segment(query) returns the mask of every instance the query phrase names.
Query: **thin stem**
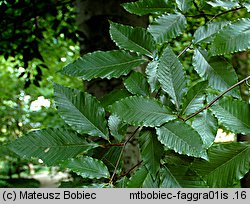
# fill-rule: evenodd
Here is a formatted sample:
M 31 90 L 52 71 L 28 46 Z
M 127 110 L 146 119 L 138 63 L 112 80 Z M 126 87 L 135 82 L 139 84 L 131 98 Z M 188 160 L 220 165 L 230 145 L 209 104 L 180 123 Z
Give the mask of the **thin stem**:
M 112 183 L 113 180 L 115 175 L 116 175 L 117 170 L 121 159 L 122 157 L 122 155 L 128 142 L 134 137 L 136 133 L 140 128 L 141 127 L 137 127 L 135 131 L 134 130 L 133 134 L 130 135 L 123 144 L 122 149 L 119 156 L 117 161 L 115 167 L 114 171 L 110 179 L 110 183 Z
M 240 6 L 242 7 L 239 7 L 229 10 L 222 12 L 213 16 L 213 18 L 211 18 L 209 22 L 213 21 L 214 19 L 222 15 L 232 12 L 245 8 L 246 7 Z
M 122 173 L 122 177 L 126 176 L 131 172 L 143 162 L 143 160 L 142 160 L 139 162 L 126 172 L 123 174 Z
M 178 58 L 179 58 L 191 47 L 193 43 L 191 42 L 190 44 L 181 51 L 177 57 Z
M 250 78 L 250 76 L 249 76 L 245 78 L 232 86 L 223 92 L 209 103 L 209 104 L 204 107 L 196 112 L 192 114 L 186 118 L 184 119 L 184 123 L 185 122 L 190 119 L 197 115 L 203 111 L 209 108 L 210 107 L 218 100 L 224 95 L 236 87 L 240 85 L 245 82 L 247 82 Z

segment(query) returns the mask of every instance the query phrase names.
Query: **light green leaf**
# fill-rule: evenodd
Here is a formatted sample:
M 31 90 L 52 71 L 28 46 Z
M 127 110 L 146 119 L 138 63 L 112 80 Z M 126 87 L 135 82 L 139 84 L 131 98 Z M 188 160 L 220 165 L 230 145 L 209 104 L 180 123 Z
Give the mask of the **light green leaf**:
M 200 76 L 209 81 L 209 85 L 215 89 L 220 91 L 224 91 L 238 82 L 238 78 L 236 73 L 234 69 L 231 64 L 221 57 L 208 57 L 208 55 L 206 51 L 201 49 L 195 49 L 194 53 L 193 64 L 195 69 Z M 235 87 L 231 92 L 227 93 L 227 95 L 231 95 L 238 98 L 240 97 L 239 88 Z
M 229 0 L 231 1 L 225 0 L 211 0 L 213 1 L 208 1 L 207 3 L 214 7 L 222 7 L 226 9 L 229 9 L 239 6 L 238 2 L 235 0 Z
M 139 141 L 142 159 L 149 172 L 151 173 L 154 178 L 160 168 L 160 160 L 164 153 L 163 145 L 157 140 L 157 136 L 154 132 L 150 131 L 144 131 L 140 134 L 139 139 Z
M 91 157 L 85 156 L 86 157 L 72 158 L 61 163 L 61 166 L 64 168 L 68 168 L 74 172 L 78 175 L 82 176 L 83 178 L 87 178 L 91 179 L 95 178 L 99 179 L 100 178 L 109 178 L 110 175 L 108 169 L 102 161 L 95 159 Z
M 144 166 L 140 167 L 130 178 L 128 184 L 128 188 L 139 188 L 143 187 L 143 184 L 148 174 L 148 171 L 146 167 Z
M 106 78 L 108 79 L 113 78 L 117 78 L 123 75 L 127 75 L 130 71 L 146 61 L 146 60 L 141 57 L 137 56 L 133 56 L 121 50 L 114 50 L 112 51 L 98 51 L 84 55 L 84 56 L 79 58 L 62 69 L 61 72 L 66 75 L 77 77 L 79 77 L 85 80 L 89 80 L 100 77 L 101 78 Z
M 128 127 L 127 125 L 123 123 L 119 117 L 114 115 L 112 115 L 109 117 L 108 124 L 110 131 L 111 135 L 120 142 L 122 141 L 127 131 L 127 127 Z
M 108 134 L 107 123 L 105 119 L 105 112 L 97 100 L 89 94 L 82 92 L 78 90 L 69 88 L 56 84 L 54 84 L 55 94 L 55 101 L 58 108 L 59 113 L 64 120 L 69 125 L 75 130 L 81 134 L 88 134 L 92 136 L 98 136 L 103 138 L 108 139 Z
M 157 43 L 162 43 L 167 42 L 174 38 L 175 38 L 181 34 L 182 34 L 186 27 L 187 23 L 185 18 L 186 17 L 181 14 L 171 14 L 167 15 L 163 15 L 157 18 L 149 25 L 148 29 L 155 39 Z
M 149 91 L 149 84 L 147 82 L 146 78 L 141 73 L 137 72 L 133 72 L 124 82 L 124 84 L 127 90 L 131 93 L 137 95 L 148 96 L 150 94 Z
M 221 99 L 211 107 L 212 112 L 213 112 L 218 119 L 226 128 L 234 133 L 250 134 L 250 105 L 242 101 L 236 100 L 234 100 L 230 98 L 225 98 Z
M 157 75 L 158 61 L 153 61 L 149 63 L 148 64 L 146 68 L 146 71 L 145 72 L 147 76 L 147 80 L 150 86 L 150 89 L 152 93 L 160 87 L 159 83 L 157 79 Z
M 176 0 L 177 5 L 180 10 L 185 13 L 190 9 L 193 4 L 193 1 L 191 0 Z
M 250 12 L 250 1 L 248 1 L 241 4 L 245 7 L 246 7 L 248 12 Z
M 129 96 L 131 96 L 131 94 L 125 89 L 116 89 L 112 91 L 106 95 L 104 95 L 104 97 L 100 99 L 101 103 L 102 106 L 106 109 L 108 109 L 108 106 L 113 104 L 115 102 L 123 98 L 125 98 Z
M 218 123 L 215 117 L 207 110 L 205 110 L 197 116 L 195 117 L 192 123 L 192 127 L 198 132 L 202 139 L 204 144 L 204 148 L 208 148 L 213 144 L 218 128 Z
M 29 158 L 31 157 L 35 157 L 39 158 L 43 160 L 45 164 L 50 165 L 55 165 L 58 161 L 67 159 L 75 156 L 80 153 L 85 152 L 89 150 L 98 146 L 97 144 L 93 143 L 88 143 L 86 140 L 75 133 L 66 129 L 59 128 L 57 129 L 47 129 L 31 132 L 26 135 L 19 138 L 13 142 L 8 145 L 8 148 L 20 156 Z
M 158 101 L 154 99 L 142 97 L 143 96 L 133 96 L 131 97 L 125 98 L 119 101 L 114 103 L 110 108 L 111 112 L 116 115 L 120 118 L 125 122 L 132 125 L 140 125 L 152 127 L 161 125 L 166 122 L 167 122 L 176 118 L 168 109 L 168 108 L 164 106 Z
M 159 61 L 157 75 L 157 77 L 160 83 L 162 88 L 173 100 L 177 108 L 178 109 L 179 109 L 183 99 L 183 94 L 185 93 L 186 83 L 183 67 L 182 65 L 176 56 L 173 52 L 168 46 L 164 51 Z
M 227 21 L 222 21 L 220 22 L 215 22 L 209 23 L 205 25 L 200 27 L 195 31 L 194 36 L 193 43 L 196 44 L 204 42 L 211 42 L 216 33 L 220 30 L 225 26 L 229 24 L 231 22 Z
M 200 82 L 189 88 L 189 89 L 183 103 L 182 110 L 182 114 L 187 115 L 189 115 L 197 111 L 202 108 L 203 108 L 204 104 L 203 103 L 205 99 L 205 91 L 207 87 L 208 83 L 203 81 L 204 82 Z
M 154 13 L 163 13 L 169 10 L 168 7 L 168 0 L 139 0 L 139 1 L 128 3 L 126 3 L 122 4 L 125 9 L 129 12 L 133 14 L 136 14 L 140 16 L 147 14 Z
M 203 143 L 200 135 L 190 126 L 183 122 L 179 121 L 171 121 L 156 129 L 158 137 L 158 140 L 167 147 L 174 150 L 176 152 L 180 154 L 185 154 L 189 156 L 198 157 L 200 157 L 206 159 L 207 157 L 205 149 L 203 147 Z
M 223 143 L 219 144 L 216 144 L 211 147 L 208 152 L 209 162 L 202 160 L 197 160 L 193 163 L 192 168 L 208 183 L 209 187 L 216 188 L 226 188 L 231 187 L 237 182 L 249 171 L 250 167 L 250 143 Z
M 146 55 L 150 57 L 153 57 L 153 53 L 156 48 L 156 44 L 153 38 L 153 37 L 146 29 L 138 27 L 134 28 L 130 26 L 126 26 L 121 24 L 111 22 L 110 25 L 110 34 L 112 39 L 116 44 L 116 45 L 122 49 L 125 49 L 131 51 L 137 52 L 141 54 Z
M 233 53 L 246 50 L 250 48 L 250 19 L 246 18 L 241 18 L 235 22 L 224 27 L 216 34 L 212 42 L 211 47 L 209 52 L 214 56 L 217 55 L 221 55 Z

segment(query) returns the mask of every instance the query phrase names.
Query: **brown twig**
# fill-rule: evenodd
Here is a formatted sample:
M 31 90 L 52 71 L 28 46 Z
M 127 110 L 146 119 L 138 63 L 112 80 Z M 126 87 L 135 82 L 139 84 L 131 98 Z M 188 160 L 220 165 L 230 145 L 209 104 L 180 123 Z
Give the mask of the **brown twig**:
M 122 173 L 122 177 L 126 176 L 130 173 L 144 161 L 142 160 L 139 162 L 126 172 L 123 174 Z
M 135 131 L 129 136 L 123 144 L 121 152 L 116 163 L 114 171 L 110 179 L 110 183 L 112 183 L 113 180 L 115 175 L 116 175 L 117 169 L 121 159 L 123 153 L 127 144 L 135 135 L 140 128 L 141 127 L 137 127 Z
M 209 104 L 204 107 L 196 112 L 192 114 L 183 120 L 185 122 L 190 119 L 197 115 L 203 111 L 209 108 L 210 107 L 218 100 L 224 95 L 236 87 L 240 85 L 245 82 L 247 82 L 250 78 L 250 76 L 249 76 L 245 78 L 232 86 L 223 92 L 209 103 Z

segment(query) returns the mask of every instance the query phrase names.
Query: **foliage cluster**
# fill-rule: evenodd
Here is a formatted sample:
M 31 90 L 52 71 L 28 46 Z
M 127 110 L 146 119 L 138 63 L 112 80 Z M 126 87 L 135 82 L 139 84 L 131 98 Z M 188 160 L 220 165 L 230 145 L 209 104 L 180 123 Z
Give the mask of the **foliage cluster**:
M 54 84 L 55 101 L 60 115 L 67 125 L 62 128 L 51 128 L 33 131 L 9 144 L 8 148 L 20 156 L 41 158 L 46 165 L 56 165 L 70 169 L 84 179 L 77 183 L 65 183 L 61 186 L 95 187 L 232 187 L 239 186 L 239 180 L 248 172 L 250 165 L 250 142 L 214 143 L 215 136 L 219 126 L 236 134 L 250 134 L 250 111 L 249 102 L 242 100 L 239 86 L 250 80 L 249 76 L 239 81 L 237 73 L 232 65 L 227 59 L 231 54 L 247 50 L 250 46 L 250 19 L 245 16 L 250 9 L 250 3 L 246 1 L 207 1 L 177 0 L 173 2 L 154 0 L 140 0 L 136 2 L 123 4 L 124 8 L 129 12 L 139 15 L 152 14 L 152 20 L 147 29 L 110 22 L 110 36 L 119 49 L 108 51 L 98 51 L 86 54 L 61 70 L 62 74 L 80 78 L 88 81 L 95 78 L 123 78 L 123 88 L 115 90 L 98 100 L 87 92 Z M 128 171 L 124 173 L 122 156 L 128 143 L 137 138 L 139 142 L 141 160 Z M 191 40 L 183 50 L 176 54 L 175 41 L 183 36 L 190 36 Z M 182 57 L 187 53 L 192 56 L 192 67 L 183 67 Z M 204 18 L 204 24 L 194 26 L 192 20 L 196 18 Z M 221 17 L 226 14 L 231 14 L 231 20 L 225 20 Z M 191 72 L 195 72 L 197 77 L 189 77 Z

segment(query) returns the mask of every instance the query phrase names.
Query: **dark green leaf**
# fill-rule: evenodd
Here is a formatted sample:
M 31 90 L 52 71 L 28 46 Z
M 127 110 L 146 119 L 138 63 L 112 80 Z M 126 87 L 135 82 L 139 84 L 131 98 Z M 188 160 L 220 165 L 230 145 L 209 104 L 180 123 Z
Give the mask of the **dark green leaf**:
M 217 33 L 212 42 L 210 51 L 209 52 L 213 55 L 223 55 L 237 52 L 246 50 L 250 48 L 250 19 L 246 18 L 241 18 L 235 22 L 224 27 Z
M 190 87 L 184 100 L 182 110 L 182 114 L 187 115 L 189 115 L 197 111 L 203 107 L 204 105 L 203 103 L 205 99 L 205 91 L 207 87 L 208 83 L 206 82 L 200 82 L 194 85 L 195 86 Z
M 175 38 L 181 34 L 185 30 L 187 23 L 185 18 L 186 17 L 181 14 L 171 14 L 167 15 L 163 15 L 157 18 L 152 22 L 148 28 L 149 32 L 152 34 L 155 39 L 157 43 L 162 43 L 167 42 L 174 38 Z
M 112 146 L 114 147 L 109 148 L 104 155 L 103 155 L 101 159 L 104 164 L 112 171 L 113 171 L 119 158 L 120 152 L 121 154 L 122 147 Z
M 91 53 L 85 55 L 74 62 L 68 65 L 61 70 L 61 73 L 65 74 L 70 76 L 79 77 L 86 80 L 90 80 L 94 78 L 106 78 L 108 79 L 113 78 L 117 78 L 123 75 L 126 75 L 134 68 L 145 62 L 147 60 L 137 56 L 133 56 L 121 50 L 116 50 L 112 51 L 98 51 Z
M 137 95 L 148 96 L 149 94 L 149 86 L 146 79 L 141 73 L 137 72 L 133 72 L 124 82 L 124 84 L 127 90 L 131 93 Z
M 155 179 L 157 173 L 160 168 L 160 160 L 164 153 L 163 145 L 157 140 L 157 136 L 154 132 L 150 131 L 145 131 L 140 134 L 139 141 L 142 159 L 149 172 L 150 172 Z
M 125 98 L 132 95 L 125 89 L 116 89 L 118 90 L 114 90 L 109 93 L 102 98 L 101 99 L 101 104 L 106 110 L 108 106 L 113 104 L 115 102 L 122 99 L 123 98 Z
M 198 188 L 207 187 L 206 182 L 201 179 L 195 172 L 189 170 L 188 166 L 180 165 L 181 164 L 177 164 L 173 166 L 163 166 L 165 167 L 160 170 L 162 170 L 161 173 L 162 181 L 160 187 L 163 188 L 195 188 L 200 187 Z
M 125 122 L 132 125 L 140 125 L 147 126 L 151 127 L 158 126 L 170 120 L 172 120 L 176 118 L 169 110 L 158 101 L 154 99 L 147 98 L 139 96 L 134 96 L 126 98 L 114 103 L 110 108 L 111 112 L 116 115 L 120 118 Z
M 140 167 L 134 174 L 133 174 L 129 180 L 128 184 L 128 188 L 138 188 L 142 187 L 145 180 L 148 174 L 148 171 L 145 166 Z
M 58 108 L 59 113 L 66 123 L 70 125 L 73 129 L 82 134 L 88 134 L 92 136 L 98 136 L 103 138 L 108 139 L 108 134 L 107 123 L 105 119 L 105 112 L 98 101 L 93 97 L 90 94 L 82 92 L 78 90 L 65 87 L 61 86 L 62 85 L 54 84 L 55 94 L 55 98 L 56 104 Z
M 192 127 L 199 133 L 202 139 L 204 144 L 204 148 L 208 148 L 213 144 L 218 128 L 218 123 L 215 117 L 207 110 L 205 110 L 197 116 L 195 117 L 192 123 Z
M 183 122 L 179 121 L 170 121 L 161 127 L 156 129 L 159 141 L 167 147 L 174 150 L 176 152 L 180 154 L 185 154 L 189 156 L 200 157 L 206 159 L 207 157 L 205 149 L 203 147 L 203 143 L 200 135 L 190 126 Z
M 168 7 L 167 1 L 165 0 L 140 0 L 136 2 L 126 3 L 124 3 L 123 6 L 128 12 L 142 16 L 143 15 L 153 13 L 163 13 L 169 10 Z
M 10 149 L 20 156 L 25 157 L 36 157 L 42 159 L 46 164 L 51 165 L 56 164 L 58 161 L 67 159 L 75 156 L 80 153 L 85 152 L 89 150 L 98 146 L 97 144 L 93 143 L 89 143 L 83 138 L 79 136 L 75 133 L 71 131 L 64 129 L 43 129 L 45 130 L 40 130 L 28 133 L 28 134 L 16 140 L 8 145 L 9 149 Z
M 218 103 L 217 103 L 211 107 L 212 111 L 218 119 L 226 128 L 234 133 L 250 134 L 250 105 L 242 101 L 236 100 L 234 100 L 230 98 L 222 98 L 224 99 L 220 99 Z
M 209 162 L 202 160 L 197 160 L 193 163 L 192 168 L 204 179 L 205 179 L 209 187 L 216 188 L 224 188 L 231 187 L 239 180 L 249 171 L 250 167 L 250 143 L 223 143 L 214 145 L 210 148 L 208 152 Z
M 204 50 L 200 49 L 196 49 L 194 53 L 193 64 L 195 69 L 200 76 L 208 80 L 209 81 L 209 85 L 215 89 L 220 91 L 224 91 L 238 82 L 238 78 L 236 73 L 232 65 L 223 58 L 221 57 L 208 57 L 207 52 Z M 240 97 L 239 90 L 240 89 L 236 87 L 230 92 L 226 94 L 228 94 L 238 98 Z
M 157 76 L 162 88 L 173 100 L 177 108 L 178 109 L 179 109 L 183 99 L 183 94 L 185 93 L 186 83 L 183 67 L 182 65 L 176 56 L 173 52 L 168 46 L 164 51 L 164 52 L 159 61 Z
M 110 25 L 110 34 L 112 39 L 116 44 L 116 45 L 122 49 L 125 49 L 131 51 L 137 52 L 148 56 L 153 57 L 153 53 L 156 48 L 156 44 L 153 38 L 153 37 L 146 29 L 138 27 L 134 28 L 130 26 L 126 26 L 121 24 L 111 22 Z
M 102 161 L 95 159 L 91 157 L 85 156 L 86 157 L 72 158 L 61 163 L 61 166 L 64 168 L 68 168 L 70 169 L 77 174 L 83 177 L 83 178 L 87 178 L 91 179 L 95 178 L 99 179 L 100 178 L 108 178 L 110 175 L 108 169 Z

